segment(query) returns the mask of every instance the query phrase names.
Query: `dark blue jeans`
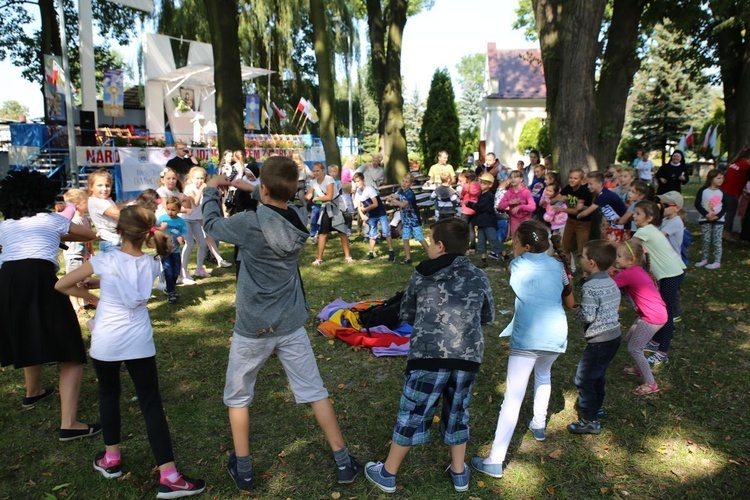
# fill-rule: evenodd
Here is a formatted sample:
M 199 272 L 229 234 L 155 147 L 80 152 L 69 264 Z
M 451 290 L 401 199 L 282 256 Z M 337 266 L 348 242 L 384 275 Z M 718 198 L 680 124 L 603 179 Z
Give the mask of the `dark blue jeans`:
M 578 404 L 580 409 L 581 417 L 587 420 L 598 420 L 597 411 L 602 407 L 605 395 L 605 374 L 620 345 L 621 337 L 609 341 L 597 343 L 589 343 L 583 353 L 579 362 L 575 378 L 575 383 L 579 390 Z
M 181 257 L 179 252 L 175 252 L 161 258 L 163 271 L 166 283 L 166 293 L 174 293 L 176 289 L 176 283 L 181 271 Z
M 667 323 L 654 335 L 653 340 L 659 343 L 659 351 L 667 353 L 675 332 L 674 317 L 679 315 L 680 300 L 679 295 L 681 284 L 685 276 L 684 271 L 681 275 L 673 277 L 665 278 L 659 280 L 659 290 L 662 298 L 667 308 L 668 318 Z

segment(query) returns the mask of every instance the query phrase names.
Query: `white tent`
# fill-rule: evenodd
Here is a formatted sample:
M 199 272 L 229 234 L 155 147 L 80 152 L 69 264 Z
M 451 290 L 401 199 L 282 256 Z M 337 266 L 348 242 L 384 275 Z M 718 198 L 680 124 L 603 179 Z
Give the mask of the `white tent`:
M 173 137 L 184 141 L 199 140 L 200 130 L 194 126 L 196 114 L 200 113 L 204 126 L 214 124 L 216 120 L 213 52 L 210 44 L 193 41 L 182 41 L 189 44 L 187 65 L 177 69 L 169 37 L 155 34 L 146 34 L 143 44 L 146 84 L 145 91 L 146 125 L 151 136 L 163 136 L 165 132 L 165 109 Z M 271 74 L 270 70 L 241 66 L 241 75 L 243 81 Z M 186 112 L 176 109 L 175 98 L 180 98 L 192 109 Z

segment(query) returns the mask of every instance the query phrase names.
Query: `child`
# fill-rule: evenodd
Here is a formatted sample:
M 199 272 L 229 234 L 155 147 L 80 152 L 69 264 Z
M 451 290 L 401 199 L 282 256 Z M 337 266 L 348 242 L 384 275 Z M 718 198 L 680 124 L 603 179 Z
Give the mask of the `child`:
M 187 228 L 186 243 L 181 253 L 182 269 L 182 277 L 190 276 L 188 270 L 188 263 L 196 243 L 198 244 L 197 259 L 197 265 L 194 275 L 198 277 L 209 277 L 210 273 L 203 267 L 207 249 L 207 245 L 202 226 L 202 213 L 200 207 L 202 199 L 202 194 L 205 187 L 206 171 L 201 167 L 196 166 L 191 168 L 188 175 L 188 179 L 189 183 L 185 186 L 184 193 L 193 208 L 190 213 L 185 213 L 184 220 Z
M 389 250 L 389 261 L 395 262 L 395 253 L 393 249 L 389 223 L 385 208 L 376 190 L 371 186 L 365 186 L 364 179 L 364 175 L 360 172 L 353 174 L 353 179 L 356 189 L 355 200 L 357 204 L 360 219 L 368 223 L 369 231 L 369 253 L 363 260 L 370 261 L 374 259 L 374 248 L 377 240 L 378 232 L 378 225 L 380 225 L 382 234 L 386 238 Z
M 340 192 L 333 177 L 325 174 L 323 162 L 316 162 L 313 166 L 313 177 L 308 194 L 315 207 L 319 207 L 317 220 L 311 221 L 311 228 L 314 222 L 318 232 L 317 247 L 317 258 L 312 262 L 313 266 L 319 266 L 323 261 L 323 257 L 328 235 L 334 230 L 339 232 L 345 263 L 355 263 L 350 254 L 350 249 L 346 223 L 343 211 L 340 208 L 344 205 L 337 202 L 344 200 L 340 197 Z M 314 208 L 313 214 L 317 213 Z
M 707 173 L 706 182 L 698 191 L 695 198 L 695 208 L 700 214 L 699 224 L 702 232 L 702 259 L 694 265 L 699 268 L 704 266 L 708 269 L 718 269 L 721 263 L 722 251 L 722 234 L 725 218 L 726 206 L 723 200 L 723 193 L 720 189 L 725 176 L 717 169 L 712 169 Z M 712 244 L 714 249 L 714 262 L 707 265 L 710 251 Z
M 619 181 L 621 169 L 620 165 L 610 165 L 607 170 L 606 174 L 604 175 L 605 181 L 605 185 L 606 189 L 611 190 L 616 190 L 619 186 Z
M 178 174 L 171 168 L 165 166 L 160 175 L 160 186 L 156 189 L 162 202 L 156 213 L 157 220 L 162 220 L 168 211 L 166 206 L 167 200 L 171 197 L 176 197 L 180 203 L 180 207 L 177 216 L 181 218 L 185 215 L 190 214 L 192 211 L 189 197 L 182 193 L 183 186 Z M 178 267 L 177 284 L 194 285 L 195 281 L 190 274 Z
M 578 388 L 579 420 L 567 426 L 568 430 L 575 434 L 598 434 L 602 431 L 599 416 L 605 397 L 605 374 L 620 345 L 621 339 L 621 330 L 619 319 L 620 293 L 618 287 L 608 273 L 609 268 L 614 265 L 617 255 L 616 247 L 604 240 L 592 240 L 585 244 L 581 261 L 582 270 L 587 277 L 581 291 L 581 304 L 576 306 L 576 317 L 582 324 L 582 335 L 588 342 L 579 362 L 574 382 Z
M 0 210 L 4 219 L 0 224 L 0 353 L 0 366 L 13 365 L 16 369 L 23 368 L 25 381 L 25 396 L 21 401 L 23 409 L 31 409 L 38 403 L 54 395 L 57 391 L 52 387 L 41 387 L 42 367 L 54 363 L 59 364 L 60 420 L 59 440 L 66 441 L 93 436 L 101 431 L 100 424 L 87 424 L 76 419 L 86 352 L 79 324 L 69 300 L 54 290 L 58 265 L 58 250 L 60 241 L 92 241 L 96 236 L 94 232 L 58 214 L 47 212 L 53 204 L 60 186 L 41 173 L 25 169 L 11 172 L 0 182 Z M 6 425 L 8 435 L 12 432 Z
M 117 222 L 119 215 L 119 210 L 112 199 L 110 198 L 112 187 L 112 178 L 109 172 L 105 169 L 99 169 L 88 176 L 88 184 L 89 196 L 87 201 L 89 214 L 96 229 L 97 233 L 101 239 L 99 246 L 100 252 L 109 252 L 119 248 L 120 242 L 120 237 L 116 230 Z
M 179 217 L 181 202 L 177 197 L 171 196 L 166 199 L 166 213 L 157 219 L 157 225 L 160 229 L 170 235 L 173 241 L 173 250 L 162 258 L 162 264 L 166 285 L 166 291 L 169 303 L 175 303 L 178 298 L 175 287 L 181 268 L 181 247 L 184 242 L 184 237 L 187 233 L 187 226 L 184 220 Z
M 476 246 L 475 228 L 473 222 L 475 211 L 466 204 L 470 202 L 476 202 L 481 192 L 481 186 L 476 180 L 476 174 L 470 170 L 465 170 L 459 174 L 459 184 L 461 187 L 460 195 L 461 203 L 461 218 L 469 224 L 470 241 L 469 252 L 474 253 Z
M 416 197 L 411 188 L 414 182 L 414 178 L 412 174 L 407 174 L 402 178 L 401 185 L 401 189 L 388 197 L 388 200 L 399 208 L 401 212 L 401 218 L 403 230 L 402 237 L 404 248 L 404 260 L 400 262 L 403 264 L 411 264 L 410 247 L 410 239 L 412 238 L 421 244 L 425 251 L 427 252 L 428 246 L 424 238 L 419 208 L 416 203 Z M 444 171 L 441 175 L 441 181 L 443 176 L 448 173 Z
M 631 168 L 624 167 L 620 169 L 619 180 L 619 184 L 612 191 L 619 196 L 623 202 L 628 203 L 628 193 L 631 187 L 635 177 L 634 172 Z
M 680 250 L 680 254 L 684 264 L 687 266 L 689 262 L 688 255 L 688 248 L 692 242 L 692 235 L 685 225 L 687 221 L 687 213 L 684 208 L 679 210 L 678 214 L 683 223 L 683 227 L 686 227 L 683 231 L 683 235 L 682 242 Z M 675 322 L 677 322 L 679 318 L 675 317 Z
M 679 215 L 680 210 L 682 210 L 684 202 L 683 196 L 674 190 L 658 196 L 662 205 L 664 217 L 659 228 L 667 238 L 672 247 L 679 256 L 681 252 L 685 226 L 683 221 Z
M 388 456 L 385 462 L 367 462 L 365 469 L 365 476 L 380 489 L 388 493 L 396 492 L 396 475 L 411 446 L 428 442 L 437 404 L 442 396 L 443 403 L 440 421 L 440 431 L 445 443 L 450 446 L 451 459 L 450 472 L 455 491 L 468 491 L 470 472 L 465 462 L 466 444 L 469 438 L 469 406 L 473 385 L 482 361 L 484 350 L 482 326 L 494 320 L 493 298 L 489 281 L 484 273 L 476 268 L 464 255 L 468 248 L 469 226 L 458 218 L 440 220 L 431 226 L 431 243 L 428 249 L 429 260 L 422 262 L 413 273 L 401 303 L 401 319 L 413 325 L 404 384 L 400 406 Z
M 612 277 L 619 288 L 624 289 L 630 298 L 639 317 L 630 328 L 626 336 L 628 352 L 636 367 L 627 367 L 623 370 L 624 374 L 641 376 L 643 381 L 642 385 L 632 391 L 635 395 L 647 395 L 660 391 L 655 381 L 649 364 L 642 351 L 657 331 L 663 327 L 667 320 L 667 312 L 666 307 L 651 277 L 648 273 L 648 255 L 644 253 L 643 246 L 634 239 L 620 244 L 617 249 L 616 267 L 620 271 Z
M 65 260 L 66 270 L 68 274 L 81 267 L 92 255 L 91 242 L 67 242 L 67 249 L 63 249 L 63 256 Z M 88 196 L 85 190 L 79 189 L 69 189 L 64 195 L 64 200 L 68 203 L 73 203 L 75 211 L 71 221 L 75 224 L 79 225 L 91 230 L 91 226 L 89 221 L 85 214 L 87 210 L 88 202 Z M 70 300 L 77 315 L 85 314 L 85 310 L 77 297 L 70 296 Z
M 589 238 L 590 227 L 591 223 L 590 217 L 577 218 L 577 215 L 587 207 L 591 205 L 592 199 L 591 193 L 586 186 L 581 185 L 584 178 L 583 170 L 579 168 L 574 168 L 569 172 L 568 179 L 569 184 L 562 189 L 559 198 L 550 201 L 556 202 L 559 201 L 566 201 L 567 207 L 554 209 L 568 214 L 568 218 L 563 233 L 562 246 L 566 256 L 566 262 L 570 262 L 570 257 L 573 246 L 573 238 L 575 237 L 577 245 L 577 254 L 579 258 L 582 254 L 584 245 Z
M 176 469 L 169 431 L 159 391 L 153 332 L 147 307 L 154 279 L 159 273 L 159 259 L 144 253 L 142 247 L 154 248 L 162 258 L 170 254 L 170 238 L 161 231 L 153 231 L 155 219 L 154 213 L 141 206 L 128 206 L 121 211 L 117 227 L 123 243 L 120 250 L 95 256 L 80 268 L 57 282 L 54 288 L 65 295 L 80 297 L 98 304 L 96 316 L 91 329 L 91 348 L 90 353 L 99 383 L 100 412 L 106 451 L 97 453 L 92 466 L 107 479 L 121 477 L 120 380 L 121 365 L 124 361 L 134 384 L 140 408 L 145 420 L 150 444 L 160 471 L 160 484 L 157 498 L 176 498 L 198 494 L 204 491 L 206 482 L 200 479 L 194 480 L 180 474 Z M 77 284 L 94 274 L 100 277 L 100 298 Z
M 305 196 L 305 200 L 312 205 L 310 224 L 310 233 L 313 243 L 317 243 L 317 237 L 320 229 L 319 224 L 321 209 L 323 202 L 319 199 L 325 196 L 325 186 L 321 184 L 325 178 L 327 183 L 335 184 L 335 180 L 331 177 L 325 175 L 325 166 L 323 162 L 315 162 L 312 166 L 312 178 L 308 186 L 307 192 Z M 319 169 L 322 173 L 320 182 L 316 180 L 316 169 Z
M 158 208 L 161 204 L 161 200 L 157 191 L 153 189 L 146 189 L 139 194 L 139 196 L 130 204 L 143 206 L 152 212 L 155 213 Z
M 510 237 L 514 235 L 516 230 L 522 222 L 529 220 L 536 207 L 533 197 L 531 193 L 524 183 L 523 173 L 520 171 L 512 171 L 510 175 L 510 187 L 505 194 L 497 207 L 502 210 L 509 210 L 510 214 Z
M 626 232 L 632 233 L 636 229 L 632 220 L 636 203 L 643 200 L 650 200 L 653 196 L 653 188 L 643 180 L 637 180 L 632 182 L 631 186 L 628 192 L 628 196 L 626 213 L 617 220 L 617 224 L 621 225 L 625 228 Z
M 430 199 L 435 202 L 435 218 L 436 222 L 443 219 L 455 217 L 457 212 L 457 207 L 459 204 L 459 197 L 455 190 L 451 187 L 451 177 L 449 172 L 442 172 L 440 178 L 442 183 L 430 194 Z
M 626 213 L 626 206 L 618 196 L 604 186 L 604 177 L 601 172 L 592 172 L 587 175 L 588 183 L 588 187 L 594 198 L 592 204 L 581 212 L 576 216 L 579 220 L 588 217 L 596 210 L 600 210 L 603 218 L 608 221 L 607 228 L 605 231 L 605 240 L 612 242 L 620 242 L 625 240 L 625 235 L 624 226 L 618 223 L 619 218 Z
M 263 204 L 254 203 L 249 209 L 230 218 L 223 218 L 217 187 L 229 183 L 223 174 L 212 178 L 204 191 L 203 212 L 205 230 L 217 239 L 238 245 L 243 264 L 239 271 L 236 302 L 237 308 L 224 392 L 224 403 L 228 406 L 234 446 L 228 461 L 229 473 L 242 491 L 250 491 L 253 487 L 252 465 L 250 460 L 248 407 L 253 400 L 255 383 L 260 369 L 272 354 L 276 354 L 286 372 L 297 403 L 310 403 L 316 418 L 334 454 L 338 483 L 347 484 L 354 481 L 361 466 L 347 451 L 328 393 L 324 387 L 304 325 L 307 319 L 304 293 L 297 265 L 299 254 L 309 237 L 305 213 L 288 201 L 298 189 L 298 170 L 293 160 L 282 156 L 272 156 L 265 162 L 260 175 L 260 193 Z
M 660 294 L 667 308 L 668 318 L 664 326 L 657 332 L 652 341 L 648 343 L 646 350 L 653 351 L 653 355 L 647 359 L 653 365 L 668 363 L 668 352 L 674 333 L 674 319 L 677 314 L 680 287 L 685 275 L 685 267 L 679 255 L 675 252 L 662 232 L 657 229 L 661 221 L 661 213 L 657 204 L 651 201 L 643 200 L 636 204 L 633 218 L 638 229 L 632 237 L 641 242 L 649 255 L 650 261 L 650 270 L 658 282 Z
M 544 221 L 550 224 L 551 230 L 553 235 L 560 235 L 565 226 L 568 218 L 568 214 L 564 210 L 566 203 L 559 198 L 559 195 L 561 190 L 558 184 L 553 183 L 547 185 L 545 191 L 545 197 L 549 200 L 544 208 L 545 211 L 543 217 Z M 557 199 L 558 201 L 552 203 L 552 200 Z
M 474 225 L 478 230 L 478 241 L 477 250 L 480 254 L 483 268 L 487 265 L 487 249 L 488 243 L 490 248 L 489 257 L 493 259 L 499 259 L 502 252 L 502 248 L 498 240 L 496 231 L 497 219 L 494 202 L 494 196 L 491 189 L 495 179 L 490 173 L 484 173 L 480 178 L 480 184 L 481 192 L 477 202 L 467 202 L 467 206 L 475 211 L 474 220 Z
M 473 457 L 470 463 L 475 469 L 491 477 L 500 478 L 503 474 L 503 464 L 518 418 L 530 375 L 534 372 L 534 392 L 533 417 L 527 424 L 536 441 L 546 440 L 546 419 L 551 390 L 551 366 L 560 354 L 566 351 L 568 322 L 562 305 L 572 309 L 573 299 L 567 264 L 546 254 L 551 242 L 558 257 L 562 257 L 559 236 L 550 237 L 548 230 L 541 222 L 532 220 L 521 223 L 513 237 L 513 250 L 515 257 L 510 264 L 510 285 L 516 295 L 514 317 L 501 335 L 511 337 L 504 399 L 501 408 L 489 458 Z
M 495 192 L 494 205 L 496 209 L 496 229 L 498 241 L 502 244 L 507 240 L 509 229 L 509 215 L 507 210 L 501 210 L 499 206 L 500 202 L 510 186 L 510 174 L 502 170 L 503 178 L 498 180 L 498 184 L 496 192 Z M 507 255 L 503 249 L 503 253 L 508 259 Z
M 530 190 L 536 206 L 537 208 L 539 205 L 546 186 L 545 181 L 545 169 L 543 165 L 537 164 L 534 168 L 534 175 L 531 181 Z
M 643 151 L 641 157 L 640 161 L 636 164 L 634 163 L 638 175 L 638 179 L 644 181 L 648 184 L 652 184 L 654 166 L 653 162 L 649 158 L 650 153 L 647 151 Z

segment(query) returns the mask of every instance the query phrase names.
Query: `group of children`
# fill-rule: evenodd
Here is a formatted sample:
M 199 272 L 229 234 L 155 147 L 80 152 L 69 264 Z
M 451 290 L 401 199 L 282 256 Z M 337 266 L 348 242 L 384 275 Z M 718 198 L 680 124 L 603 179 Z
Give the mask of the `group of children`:
M 625 335 L 633 364 L 623 372 L 643 378 L 634 393 L 642 396 L 660 391 L 650 367 L 667 361 L 685 266 L 669 236 L 680 232 L 659 230 L 663 215 L 674 220 L 683 201 L 679 193 L 664 193 L 659 206 L 621 173 L 619 187 L 632 207 L 616 201 L 600 173 L 588 174 L 588 188 L 581 170 L 572 170 L 565 189 L 545 181 L 544 195 L 554 227 L 532 218 L 539 209 L 519 170 L 500 181 L 492 175 L 467 172 L 459 176 L 461 219 L 441 210 L 426 242 L 409 175 L 404 177 L 399 191 L 385 199 L 402 210 L 406 262 L 411 262 L 407 244 L 412 237 L 423 245 L 429 258 L 414 269 L 401 306 L 401 318 L 413 325 L 404 386 L 388 458 L 364 465 L 365 476 L 385 492 L 396 491 L 396 474 L 411 446 L 427 442 L 439 400 L 443 401 L 439 432 L 451 449 L 450 475 L 456 491 L 467 491 L 470 474 L 465 459 L 469 430 L 469 402 L 485 349 L 481 325 L 495 320 L 490 281 L 466 256 L 474 236 L 470 221 L 479 231 L 479 254 L 500 257 L 497 208 L 508 210 L 513 259 L 510 264 L 510 285 L 516 295 L 516 311 L 503 335 L 511 336 L 506 388 L 490 456 L 470 459 L 473 469 L 499 478 L 532 370 L 535 384 L 533 415 L 527 424 L 535 439 L 544 441 L 553 362 L 567 349 L 566 307 L 575 311 L 587 344 L 577 369 L 579 419 L 567 427 L 572 434 L 601 433 L 606 371 L 621 342 L 619 315 L 620 288 L 626 291 L 639 317 Z M 298 168 L 291 159 L 275 156 L 265 162 L 256 185 L 260 200 L 250 200 L 241 212 L 226 218 L 220 191 L 233 183 L 223 174 L 205 182 L 205 172 L 190 172 L 192 189 L 179 190 L 177 175 L 166 169 L 160 191 L 142 194 L 134 205 L 118 209 L 110 197 L 112 183 L 105 171 L 90 175 L 87 204 L 80 192 L 67 194 L 80 219 L 86 207 L 102 240 L 99 253 L 91 258 L 85 238 L 82 253 L 70 257 L 70 273 L 53 285 L 55 290 L 99 305 L 92 326 L 91 356 L 99 380 L 100 410 L 106 450 L 96 455 L 92 466 L 106 478 L 121 476 L 119 401 L 120 365 L 124 362 L 134 382 L 161 478 L 159 498 L 175 498 L 204 491 L 206 482 L 181 475 L 176 468 L 158 386 L 152 330 L 146 306 L 155 276 L 164 271 L 170 302 L 182 262 L 179 250 L 188 231 L 179 214 L 201 214 L 195 229 L 215 240 L 236 244 L 239 265 L 235 322 L 224 391 L 234 445 L 227 470 L 241 491 L 255 487 L 249 445 L 249 411 L 259 370 L 273 353 L 283 364 L 297 403 L 309 403 L 333 453 L 338 483 L 353 483 L 362 467 L 349 453 L 318 369 L 304 325 L 308 315 L 297 260 L 310 235 L 307 216 L 290 201 L 298 190 Z M 318 186 L 311 188 L 310 202 L 320 201 L 318 263 L 322 262 L 320 238 L 333 228 L 347 236 L 335 212 L 348 209 L 335 201 L 339 195 L 319 165 L 312 171 Z M 354 173 L 356 208 L 370 226 L 371 256 L 378 224 L 384 235 L 390 234 L 383 204 L 376 190 L 364 185 L 364 175 Z M 706 225 L 722 218 L 714 188 L 720 186 L 720 174 L 712 176 L 695 204 L 705 208 Z M 574 302 L 569 253 L 573 235 L 578 241 L 581 271 L 585 274 L 580 305 Z M 5 273 L 15 253 L 7 221 L 0 225 L 3 265 L 0 269 L 0 290 L 10 286 Z M 585 218 L 598 209 L 609 223 L 606 239 L 590 240 Z M 2 328 L 2 342 L 13 344 L 21 333 Z M 60 235 L 75 225 L 57 220 Z M 635 229 L 631 238 L 625 226 L 629 212 Z M 155 248 L 160 260 L 143 252 L 144 245 Z M 4 215 L 13 201 L 0 197 Z M 558 214 L 567 215 L 562 236 L 556 231 L 563 222 Z M 18 219 L 42 212 L 33 213 L 18 211 Z M 458 206 L 450 191 L 447 200 Z M 89 426 L 86 436 L 99 431 Z M 89 290 L 100 287 L 99 297 Z

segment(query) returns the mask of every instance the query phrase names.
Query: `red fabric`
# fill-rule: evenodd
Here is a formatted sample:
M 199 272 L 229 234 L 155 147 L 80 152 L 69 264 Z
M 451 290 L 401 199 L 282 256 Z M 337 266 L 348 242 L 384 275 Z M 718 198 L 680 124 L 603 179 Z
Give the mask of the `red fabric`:
M 727 169 L 722 186 L 722 191 L 735 197 L 739 198 L 745 185 L 748 181 L 748 175 L 750 167 L 750 161 L 743 159 L 730 165 Z
M 337 328 L 335 334 L 336 337 L 348 344 L 357 347 L 364 347 L 368 348 L 379 347 L 390 347 L 391 344 L 402 345 L 409 342 L 409 338 L 391 334 L 370 334 L 350 328 Z

